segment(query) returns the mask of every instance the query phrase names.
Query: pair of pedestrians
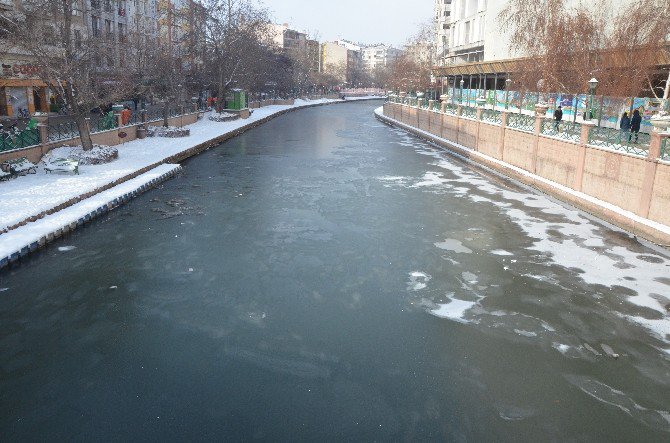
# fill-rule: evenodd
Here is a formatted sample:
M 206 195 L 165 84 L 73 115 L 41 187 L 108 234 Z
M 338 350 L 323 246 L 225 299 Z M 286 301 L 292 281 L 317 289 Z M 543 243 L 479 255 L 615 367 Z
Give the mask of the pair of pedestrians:
M 629 117 L 627 112 L 624 112 L 621 118 L 620 125 L 620 140 L 625 140 L 627 135 L 628 142 L 632 141 L 634 134 L 634 139 L 633 143 L 637 143 L 638 141 L 642 118 L 641 117 L 639 110 L 636 109 L 633 113 L 632 119 Z

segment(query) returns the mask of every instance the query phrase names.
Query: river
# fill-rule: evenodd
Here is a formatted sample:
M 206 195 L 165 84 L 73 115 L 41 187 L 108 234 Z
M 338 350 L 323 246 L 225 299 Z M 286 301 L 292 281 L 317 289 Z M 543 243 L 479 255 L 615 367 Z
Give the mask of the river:
M 495 174 L 478 170 L 422 141 L 378 122 L 373 115 L 377 102 L 327 106 L 289 113 L 185 162 L 183 174 L 55 243 L 15 268 L 0 272 L 0 433 L 5 441 L 159 440 L 372 441 L 423 440 L 454 441 L 668 441 L 670 435 L 670 259 L 664 251 L 650 248 L 628 235 Z

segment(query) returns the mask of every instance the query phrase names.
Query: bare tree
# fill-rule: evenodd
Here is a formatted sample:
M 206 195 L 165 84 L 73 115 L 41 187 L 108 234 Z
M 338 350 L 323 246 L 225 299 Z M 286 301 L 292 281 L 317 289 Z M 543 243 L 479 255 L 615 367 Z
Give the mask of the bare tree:
M 588 79 L 594 76 L 598 77 L 600 93 L 615 96 L 635 96 L 650 83 L 670 27 L 670 3 L 666 0 L 634 0 L 624 8 L 614 9 L 611 0 L 573 3 L 562 0 L 510 0 L 499 16 L 503 26 L 511 32 L 511 45 L 518 55 L 528 57 L 521 64 L 514 77 L 522 89 L 543 92 L 585 92 Z
M 13 10 L 0 14 L 0 27 L 6 35 L 6 44 L 29 55 L 39 69 L 39 75 L 62 99 L 68 112 L 76 122 L 84 150 L 92 149 L 90 130 L 86 119 L 91 109 L 129 95 L 137 78 L 133 63 L 132 50 L 126 41 L 127 35 L 112 34 L 103 36 L 103 30 L 98 28 L 89 29 L 83 20 L 76 0 L 36 0 L 30 1 L 16 0 Z M 119 51 L 119 43 L 124 43 L 124 51 Z
M 207 58 L 210 64 L 209 68 L 218 97 L 217 106 L 220 111 L 224 103 L 226 93 L 231 87 L 244 85 L 256 81 L 258 77 L 267 73 L 266 68 L 262 64 L 267 55 L 267 48 L 271 46 L 270 39 L 271 34 L 269 14 L 266 9 L 257 6 L 250 0 L 209 0 L 206 4 L 209 12 L 206 30 L 207 40 Z

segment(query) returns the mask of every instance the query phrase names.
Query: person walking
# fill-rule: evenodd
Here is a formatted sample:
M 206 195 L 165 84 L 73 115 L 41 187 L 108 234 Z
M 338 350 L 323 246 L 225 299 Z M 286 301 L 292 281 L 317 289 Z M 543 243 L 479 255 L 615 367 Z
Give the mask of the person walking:
M 629 134 L 631 126 L 631 120 L 629 117 L 627 112 L 624 112 L 621 118 L 620 125 L 620 130 L 619 143 L 623 140 L 629 139 Z
M 554 113 L 554 127 L 556 131 L 559 131 L 559 127 L 562 120 L 563 114 L 562 107 L 558 106 Z
M 633 114 L 631 121 L 629 140 L 629 142 L 632 141 L 632 136 L 635 135 L 635 139 L 633 143 L 638 143 L 639 131 L 640 133 L 642 119 L 639 110 L 636 109 Z

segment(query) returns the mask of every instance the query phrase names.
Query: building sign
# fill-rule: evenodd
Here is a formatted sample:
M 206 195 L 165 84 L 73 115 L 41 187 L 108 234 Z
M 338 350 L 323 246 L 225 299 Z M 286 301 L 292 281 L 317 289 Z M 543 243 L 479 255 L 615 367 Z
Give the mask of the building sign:
M 4 59 L 1 63 L 1 73 L 2 77 L 9 78 L 34 78 L 38 76 L 39 68 L 38 66 L 27 62 L 19 61 L 4 61 Z

